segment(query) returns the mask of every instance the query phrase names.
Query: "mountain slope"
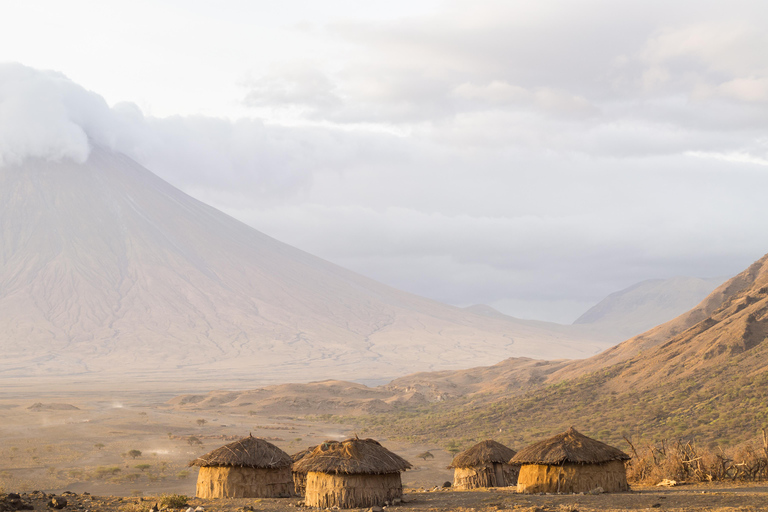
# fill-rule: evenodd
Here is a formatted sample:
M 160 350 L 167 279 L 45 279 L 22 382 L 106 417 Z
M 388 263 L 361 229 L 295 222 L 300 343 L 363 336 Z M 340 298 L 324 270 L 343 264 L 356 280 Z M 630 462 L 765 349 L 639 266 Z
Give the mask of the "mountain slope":
M 623 435 L 649 440 L 679 437 L 694 438 L 701 442 L 731 444 L 751 439 L 768 423 L 768 411 L 764 408 L 768 397 L 768 258 L 767 254 L 740 274 L 722 285 L 694 309 L 663 325 L 590 359 L 571 362 L 547 374 L 547 384 L 527 389 L 496 390 L 483 395 L 471 395 L 448 402 L 433 405 L 428 409 L 429 425 L 412 415 L 388 420 L 389 428 L 375 419 L 369 420 L 369 428 L 415 439 L 481 439 L 491 435 L 514 446 L 578 425 L 608 441 L 620 444 Z M 487 369 L 477 369 L 450 377 L 459 382 L 487 373 Z M 500 363 L 494 373 L 514 371 L 521 361 Z M 437 381 L 445 385 L 446 375 L 439 375 Z
M 30 161 L 21 166 L 0 168 L 0 350 L 0 380 L 18 386 L 23 376 L 35 382 L 75 375 L 86 380 L 132 379 L 152 382 L 209 381 L 204 386 L 311 380 L 331 376 L 345 378 L 382 378 L 418 370 L 454 368 L 491 363 L 510 356 L 545 357 L 583 357 L 597 352 L 606 345 L 510 319 L 491 319 L 392 289 L 281 243 L 185 195 L 123 155 L 96 147 L 86 163 Z
M 616 334 L 624 340 L 664 323 L 691 309 L 708 296 L 714 289 L 726 280 L 722 278 L 707 279 L 688 277 L 674 277 L 676 278 L 646 280 L 610 295 L 587 311 L 575 321 L 573 325 L 589 325 Z

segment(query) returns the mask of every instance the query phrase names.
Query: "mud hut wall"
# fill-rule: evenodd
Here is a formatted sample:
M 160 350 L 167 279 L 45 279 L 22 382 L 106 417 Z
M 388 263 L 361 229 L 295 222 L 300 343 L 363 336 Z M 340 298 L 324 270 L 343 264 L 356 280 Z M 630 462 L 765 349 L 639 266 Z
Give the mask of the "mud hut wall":
M 224 466 L 226 467 L 201 467 L 199 472 L 196 489 L 196 496 L 200 498 L 242 498 L 259 497 L 263 498 L 276 497 L 287 497 L 292 495 L 294 487 L 290 467 L 275 469 L 270 469 Z
M 625 462 L 616 460 L 601 464 L 536 465 L 536 464 L 523 465 L 520 471 L 517 487 L 518 492 L 531 493 L 573 493 L 588 492 L 601 486 L 605 492 L 620 492 L 629 490 L 626 478 Z
M 503 471 L 505 479 L 505 486 L 513 486 L 517 485 L 520 469 L 520 467 L 516 465 L 502 464 Z
M 296 495 L 304 497 L 305 493 L 306 487 L 307 474 L 302 472 L 293 472 L 294 491 Z
M 339 475 L 316 472 L 309 472 L 307 475 L 305 497 L 305 503 L 307 507 L 330 508 L 336 506 L 343 508 L 361 508 L 382 505 L 387 501 L 402 497 L 402 486 L 400 472 L 378 475 L 347 475 L 343 474 Z
M 464 468 L 455 468 L 454 473 L 454 478 L 453 487 L 460 490 L 467 489 L 494 487 L 496 486 L 496 477 L 492 464 L 484 464 L 486 465 Z
M 455 468 L 453 487 L 460 490 L 465 489 L 469 489 L 495 487 L 502 487 L 517 484 L 517 479 L 519 470 L 517 466 L 511 466 L 507 464 L 501 464 L 504 477 L 504 482 L 498 482 L 495 464 L 491 463 L 465 468 Z

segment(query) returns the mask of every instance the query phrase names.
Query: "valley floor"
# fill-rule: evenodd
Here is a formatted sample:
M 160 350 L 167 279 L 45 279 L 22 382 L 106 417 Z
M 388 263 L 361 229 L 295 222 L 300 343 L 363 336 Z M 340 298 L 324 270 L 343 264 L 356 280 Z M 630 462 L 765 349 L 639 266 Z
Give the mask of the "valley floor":
M 474 491 L 454 491 L 450 490 L 428 491 L 407 490 L 405 496 L 406 503 L 385 509 L 392 512 L 438 512 L 449 511 L 480 512 L 500 510 L 516 510 L 522 512 L 607 512 L 623 510 L 715 511 L 724 512 L 768 510 L 768 485 L 707 484 L 703 485 L 687 485 L 670 489 L 636 486 L 633 491 L 626 493 L 595 495 L 521 495 L 508 488 L 495 490 L 489 489 Z M 143 497 L 131 498 L 67 493 L 64 497 L 68 501 L 64 511 L 145 512 L 158 500 L 154 497 Z M 195 498 L 189 500 L 188 505 L 194 508 L 201 506 L 207 511 L 238 512 L 249 510 L 273 512 L 302 510 L 298 498 L 288 499 L 236 499 L 204 500 Z M 47 506 L 52 496 L 39 493 L 21 494 L 20 501 L 32 506 L 38 512 L 52 510 Z M 0 511 L 15 510 L 7 496 L 0 495 Z

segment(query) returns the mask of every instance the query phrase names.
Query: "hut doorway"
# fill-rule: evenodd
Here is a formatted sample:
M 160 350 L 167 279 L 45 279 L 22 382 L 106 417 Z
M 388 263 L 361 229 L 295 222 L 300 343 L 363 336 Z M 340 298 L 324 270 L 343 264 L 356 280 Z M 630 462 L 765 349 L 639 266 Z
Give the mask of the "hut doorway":
M 493 463 L 493 468 L 495 475 L 495 487 L 503 487 L 507 485 L 504 473 L 503 466 L 501 463 Z

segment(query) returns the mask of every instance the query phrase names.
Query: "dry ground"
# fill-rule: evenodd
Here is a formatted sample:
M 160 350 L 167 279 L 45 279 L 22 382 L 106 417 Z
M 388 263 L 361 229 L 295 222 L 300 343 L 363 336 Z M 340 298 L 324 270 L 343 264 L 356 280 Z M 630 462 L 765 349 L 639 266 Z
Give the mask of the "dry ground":
M 351 426 L 310 421 L 299 416 L 275 413 L 268 415 L 228 410 L 182 411 L 171 408 L 166 403 L 170 396 L 158 393 L 112 396 L 94 395 L 0 395 L 0 493 L 27 493 L 22 499 L 38 511 L 46 510 L 50 494 L 77 493 L 68 497 L 67 511 L 146 512 L 160 494 L 194 495 L 197 469 L 186 467 L 188 461 L 227 442 L 229 438 L 252 434 L 270 439 L 289 454 L 327 439 L 340 439 L 355 434 Z M 470 511 L 515 510 L 544 512 L 633 510 L 720 511 L 768 510 L 768 485 L 694 485 L 668 489 L 638 487 L 631 493 L 593 496 L 577 495 L 518 495 L 510 489 L 474 491 L 429 490 L 452 478 L 452 472 L 446 468 L 453 455 L 435 446 L 406 444 L 380 438 L 385 446 L 402 455 L 415 466 L 403 476 L 408 503 L 388 509 L 395 511 Z M 248 506 L 264 511 L 297 510 L 295 499 L 189 500 L 193 507 L 201 505 L 208 511 L 241 512 Z M 435 457 L 421 460 L 418 455 L 429 450 Z M 189 444 L 190 436 L 198 438 L 203 444 Z M 135 458 L 128 454 L 132 450 L 141 451 Z
M 236 410 L 179 411 L 169 407 L 165 403 L 172 395 L 142 393 L 134 395 L 109 396 L 76 394 L 0 396 L 0 490 L 19 492 L 43 491 L 49 493 L 61 493 L 65 490 L 126 497 L 170 493 L 194 495 L 197 468 L 186 467 L 189 461 L 235 439 L 252 434 L 269 440 L 290 454 L 329 439 L 341 439 L 355 435 L 352 427 L 306 420 L 286 409 L 285 414 L 249 414 L 247 407 Z M 404 477 L 405 486 L 430 488 L 452 478 L 452 472 L 446 468 L 452 457 L 450 453 L 431 445 L 411 445 L 380 439 L 383 444 L 411 462 L 415 468 Z M 417 456 L 428 450 L 435 456 L 424 461 Z M 203 444 L 189 443 L 191 437 L 198 439 Z M 140 451 L 142 455 L 130 456 L 132 450 Z
M 596 511 L 607 512 L 623 510 L 648 511 L 664 510 L 681 512 L 698 511 L 713 511 L 724 512 L 768 510 L 768 488 L 764 486 L 705 485 L 701 486 L 684 486 L 672 489 L 640 488 L 628 493 L 596 495 L 522 495 L 514 493 L 511 489 L 468 491 L 406 492 L 406 503 L 385 509 L 394 512 L 416 512 L 471 511 L 482 512 L 500 510 L 514 510 L 522 512 L 587 512 Z M 158 498 L 154 497 L 133 498 L 75 495 L 65 495 L 68 503 L 64 511 L 146 512 Z M 241 512 L 252 509 L 256 511 L 290 511 L 303 510 L 299 505 L 299 499 L 234 499 L 212 500 L 190 499 L 188 505 L 194 508 L 201 506 L 208 512 Z M 50 511 L 47 504 L 51 497 L 38 494 L 21 495 L 21 501 L 33 506 L 36 511 Z M 4 500 L 0 496 L 0 511 Z

